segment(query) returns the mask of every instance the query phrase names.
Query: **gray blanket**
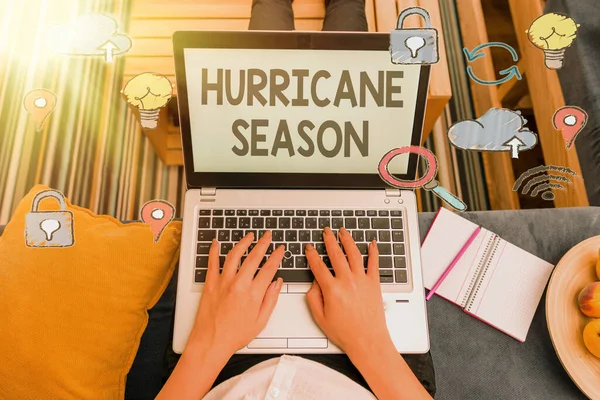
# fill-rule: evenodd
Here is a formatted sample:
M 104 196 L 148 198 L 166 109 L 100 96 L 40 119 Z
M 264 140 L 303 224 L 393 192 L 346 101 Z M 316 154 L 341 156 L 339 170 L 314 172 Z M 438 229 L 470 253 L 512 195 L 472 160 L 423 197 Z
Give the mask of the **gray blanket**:
M 431 351 L 436 371 L 437 400 L 498 399 L 506 400 L 545 399 L 587 399 L 572 382 L 560 364 L 550 340 L 545 317 L 545 295 L 542 299 L 525 342 L 521 343 L 466 314 L 457 306 L 436 296 L 428 302 L 428 315 L 431 339 Z M 478 212 L 461 214 L 470 220 L 498 234 L 508 241 L 555 265 L 570 248 L 587 238 L 600 234 L 600 207 L 583 208 Z M 434 214 L 428 213 L 420 215 L 421 239 L 431 223 Z

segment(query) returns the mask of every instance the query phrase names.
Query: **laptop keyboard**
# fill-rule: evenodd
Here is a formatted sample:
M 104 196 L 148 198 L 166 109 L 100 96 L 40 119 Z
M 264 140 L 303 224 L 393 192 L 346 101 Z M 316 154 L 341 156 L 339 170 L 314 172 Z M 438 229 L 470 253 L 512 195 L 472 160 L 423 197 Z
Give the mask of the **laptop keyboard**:
M 254 233 L 255 241 L 242 258 L 242 263 L 257 241 L 269 229 L 272 233 L 272 242 L 259 266 L 264 265 L 272 251 L 281 244 L 285 245 L 286 252 L 274 279 L 281 276 L 286 283 L 313 282 L 314 276 L 310 270 L 304 253 L 306 244 L 312 244 L 332 273 L 334 272 L 323 242 L 323 228 L 329 226 L 335 235 L 340 227 L 345 227 L 351 234 L 363 258 L 365 269 L 368 261 L 368 245 L 373 239 L 378 240 L 380 279 L 381 284 L 408 284 L 408 277 L 403 216 L 401 210 L 379 210 L 321 209 L 317 210 L 299 209 L 199 209 L 198 222 L 196 267 L 194 281 L 198 283 L 204 283 L 207 272 L 209 251 L 212 239 L 216 237 L 220 244 L 220 265 L 222 269 L 226 255 L 240 239 L 250 232 Z

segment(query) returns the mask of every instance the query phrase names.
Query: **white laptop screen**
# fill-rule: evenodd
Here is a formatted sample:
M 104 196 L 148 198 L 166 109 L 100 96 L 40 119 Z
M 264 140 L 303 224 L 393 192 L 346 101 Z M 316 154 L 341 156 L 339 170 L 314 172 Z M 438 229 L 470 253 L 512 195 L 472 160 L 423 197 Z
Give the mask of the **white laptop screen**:
M 391 149 L 411 144 L 421 66 L 392 65 L 389 51 L 353 50 L 184 48 L 184 55 L 194 172 L 300 173 L 321 174 L 376 174 L 381 157 Z M 408 155 L 396 156 L 389 165 L 389 171 L 395 174 L 406 174 L 408 167 Z

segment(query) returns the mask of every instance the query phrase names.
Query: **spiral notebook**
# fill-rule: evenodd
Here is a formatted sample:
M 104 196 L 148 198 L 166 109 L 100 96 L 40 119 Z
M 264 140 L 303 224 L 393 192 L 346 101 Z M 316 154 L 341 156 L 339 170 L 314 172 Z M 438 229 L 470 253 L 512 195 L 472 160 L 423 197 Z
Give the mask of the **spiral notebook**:
M 436 294 L 462 307 L 465 312 L 524 343 L 535 312 L 554 266 L 508 242 L 489 230 L 482 228 L 480 232 L 436 291 Z M 422 264 L 425 287 L 430 290 L 463 247 L 478 226 L 464 218 L 442 207 L 436 217 L 422 245 Z

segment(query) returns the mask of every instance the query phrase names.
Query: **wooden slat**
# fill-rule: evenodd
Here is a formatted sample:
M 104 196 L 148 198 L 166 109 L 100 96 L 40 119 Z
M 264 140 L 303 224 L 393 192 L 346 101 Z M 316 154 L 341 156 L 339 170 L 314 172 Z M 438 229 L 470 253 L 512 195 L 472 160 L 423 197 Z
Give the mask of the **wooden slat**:
M 249 18 L 235 19 L 167 19 L 159 21 L 148 19 L 133 19 L 130 24 L 129 34 L 134 41 L 139 38 L 170 38 L 175 31 L 186 30 L 213 30 L 217 31 L 226 30 L 248 30 Z M 295 26 L 297 30 L 322 30 L 322 20 L 318 19 L 302 19 L 295 22 Z
M 213 30 L 217 31 L 224 30 L 247 30 L 249 22 L 247 17 L 242 19 L 165 19 L 160 21 L 141 19 L 139 20 L 135 19 L 130 22 L 129 33 L 135 45 L 135 40 L 142 38 L 170 38 L 175 31 L 182 30 Z
M 164 75 L 171 76 L 175 74 L 174 60 L 173 57 L 128 57 L 126 61 L 125 70 L 125 74 L 134 76 L 146 72 L 152 72 Z
M 492 209 L 519 209 L 519 203 L 517 193 L 511 190 L 514 183 L 514 173 L 509 153 L 502 153 L 483 152 L 482 156 L 488 189 L 490 204 Z M 489 42 L 481 4 L 481 0 L 456 0 L 464 46 L 471 49 L 482 43 Z M 476 115 L 479 117 L 493 107 L 501 107 L 497 87 L 477 84 L 471 80 L 470 85 L 474 101 Z M 482 79 L 489 80 L 495 80 L 495 72 L 489 48 L 486 48 L 484 57 L 470 64 L 475 74 Z
M 416 7 L 420 6 L 419 4 L 419 0 L 396 0 L 397 14 L 398 15 L 405 9 L 411 7 Z M 421 26 L 421 19 L 416 17 L 411 17 L 407 18 L 407 23 L 403 26 L 410 27 L 417 27 Z
M 133 2 L 131 14 L 134 19 L 166 19 L 189 18 L 217 19 L 230 18 L 250 18 L 251 2 L 244 0 L 223 0 L 219 1 L 211 0 L 196 0 L 192 1 L 178 0 L 175 5 L 173 0 L 134 0 Z
M 448 100 L 451 98 L 451 88 L 447 57 L 445 47 L 445 41 L 443 33 L 440 10 L 438 4 L 438 0 L 419 0 L 419 5 L 428 11 L 431 19 L 431 26 L 437 30 L 438 34 L 439 62 L 431 66 L 431 71 L 430 86 L 429 91 L 432 96 L 441 97 L 447 96 Z
M 436 121 L 432 131 L 434 138 L 434 142 L 435 154 L 438 160 L 439 166 L 438 173 L 436 178 L 442 186 L 451 192 L 456 194 L 456 189 L 454 169 L 452 165 L 452 159 L 450 147 L 448 144 L 447 133 L 447 128 L 443 118 L 438 118 Z
M 527 94 L 521 97 L 515 106 L 514 109 L 521 110 L 533 110 L 533 105 L 530 94 L 528 92 Z
M 422 131 L 423 133 L 422 138 L 422 142 L 425 142 L 432 131 L 435 124 L 438 118 L 442 115 L 443 111 L 449 100 L 449 96 L 441 96 L 436 97 L 432 96 L 430 91 L 428 96 Z
M 142 20 L 132 21 L 130 32 L 133 37 L 133 44 L 131 54 L 127 56 L 124 74 L 131 77 L 144 72 L 153 72 L 170 76 L 174 76 L 174 62 L 172 54 L 172 49 L 167 53 L 172 46 L 170 36 L 177 30 L 247 30 L 249 20 L 245 19 L 213 20 L 200 20 L 168 20 L 159 24 L 152 20 Z M 301 30 L 322 30 L 322 20 L 316 19 L 312 20 L 296 20 L 296 29 Z M 145 54 L 152 56 L 143 56 Z
M 377 27 L 377 32 L 390 32 L 396 27 L 397 19 L 398 14 L 395 2 L 390 0 L 374 0 L 375 10 L 375 15 Z
M 180 130 L 178 126 L 175 126 L 171 124 L 169 124 L 168 130 L 168 134 L 171 135 L 179 136 L 180 134 Z
M 523 78 L 521 81 L 514 78 L 498 86 L 498 96 L 503 107 L 511 109 L 518 108 L 516 106 L 520 101 L 528 92 L 527 79 L 525 74 L 523 58 L 517 64 Z
M 514 90 L 514 87 L 519 85 L 523 81 L 513 78 L 508 81 L 499 85 L 498 86 L 498 94 L 501 101 L 504 101 L 508 93 Z M 522 76 L 525 77 L 524 62 L 522 58 L 517 62 L 517 66 Z
M 128 75 L 124 75 L 124 82 L 123 86 L 132 78 L 136 75 L 130 74 L 126 74 Z M 167 75 L 169 74 L 163 76 L 167 77 L 170 80 L 173 85 L 175 85 L 175 76 L 173 75 Z M 146 72 L 155 72 L 150 70 Z M 176 89 L 174 86 L 174 90 Z
M 292 5 L 293 7 L 295 20 L 302 19 L 323 19 L 325 15 L 325 6 L 323 0 L 295 0 Z
M 164 164 L 168 166 L 179 166 L 183 165 L 183 153 L 181 149 L 177 150 L 168 150 L 166 154 L 166 158 L 165 159 Z
M 422 28 L 425 26 L 423 18 L 418 15 L 414 14 L 407 17 L 404 21 L 402 25 L 403 28 Z M 404 9 L 412 7 L 421 7 L 419 0 L 396 0 L 397 12 L 397 20 L 399 15 Z M 397 29 L 398 21 L 396 21 L 395 25 L 395 29 Z M 425 9 L 429 12 L 427 8 Z
M 173 57 L 173 45 L 171 37 L 167 37 L 163 38 L 132 38 L 132 46 L 130 50 L 127 54 L 127 58 L 138 57 Z
M 180 131 L 178 127 L 169 127 L 169 134 L 168 132 L 167 137 L 166 146 L 167 150 L 177 150 L 182 148 L 182 145 Z M 171 128 L 175 128 L 175 133 L 170 132 Z
M 432 104 L 428 104 L 426 112 L 423 130 L 423 137 L 426 138 L 432 130 L 436 120 L 442 113 L 444 108 L 452 96 L 447 57 L 445 47 L 445 41 L 442 28 L 441 15 L 437 0 L 419 0 L 419 6 L 427 10 L 431 19 L 431 27 L 437 29 L 438 36 L 439 62 L 431 66 L 431 71 L 428 95 L 428 99 L 435 99 Z
M 377 30 L 376 20 L 375 19 L 374 0 L 366 0 L 365 3 L 365 13 L 367 21 L 369 32 L 376 32 Z
M 558 108 L 565 106 L 565 102 L 557 73 L 558 72 L 545 68 L 543 52 L 532 45 L 529 41 L 525 33 L 532 21 L 544 13 L 540 1 L 523 1 L 509 0 L 510 7 L 517 38 L 527 74 L 527 81 L 532 102 L 538 130 L 539 143 L 541 144 L 546 165 L 556 165 L 571 168 L 579 175 L 565 190 L 553 190 L 555 197 L 554 203 L 557 207 L 580 206 L 588 206 L 589 202 L 582 177 L 581 170 L 575 146 L 572 146 L 570 150 L 566 150 L 564 141 L 561 134 L 554 129 L 552 119 L 555 112 Z M 574 49 L 567 49 L 567 58 L 569 51 L 574 51 Z
M 173 0 L 134 0 L 131 14 L 136 19 L 188 19 L 192 18 L 211 19 L 228 19 L 233 18 L 250 19 L 252 0 L 178 0 L 176 5 L 173 4 Z M 325 14 L 324 0 L 295 0 L 292 5 L 295 19 L 323 19 Z

